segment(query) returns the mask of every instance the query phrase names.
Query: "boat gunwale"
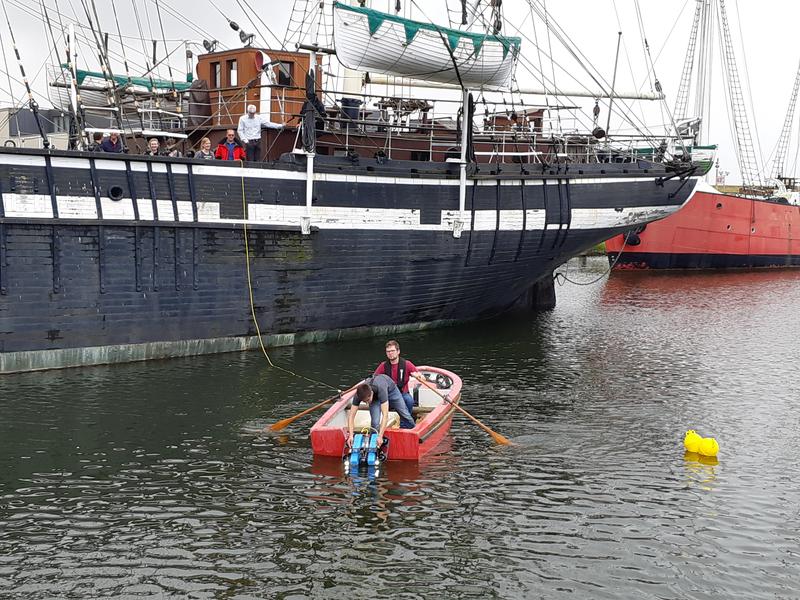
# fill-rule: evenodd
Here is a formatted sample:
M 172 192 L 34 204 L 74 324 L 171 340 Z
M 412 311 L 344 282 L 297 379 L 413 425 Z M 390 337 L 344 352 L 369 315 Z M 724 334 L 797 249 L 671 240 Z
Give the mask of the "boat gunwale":
M 386 433 L 392 436 L 398 435 L 403 436 L 412 435 L 416 437 L 420 448 L 433 435 L 442 427 L 449 423 L 455 410 L 455 406 L 460 401 L 463 382 L 459 376 L 451 371 L 437 367 L 425 365 L 416 368 L 420 371 L 428 371 L 441 374 L 450 378 L 452 382 L 448 392 L 453 394 L 453 398 L 447 401 L 442 399 L 440 403 L 411 429 L 387 429 Z M 330 425 L 330 421 L 340 413 L 346 411 L 355 393 L 355 388 L 345 394 L 330 407 L 312 426 L 310 430 L 311 435 L 335 431 L 343 431 L 347 427 L 337 427 Z M 418 453 L 418 457 L 428 451 Z

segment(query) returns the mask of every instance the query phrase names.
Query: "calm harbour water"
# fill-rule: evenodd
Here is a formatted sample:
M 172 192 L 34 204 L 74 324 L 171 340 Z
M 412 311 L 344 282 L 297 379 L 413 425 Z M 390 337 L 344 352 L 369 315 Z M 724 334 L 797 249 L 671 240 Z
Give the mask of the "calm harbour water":
M 474 424 L 456 414 L 451 433 L 436 455 L 419 464 L 390 463 L 377 481 L 344 478 L 337 461 L 313 460 L 307 433 L 314 417 L 302 419 L 279 434 L 261 434 L 263 426 L 296 413 L 330 394 L 328 390 L 270 368 L 258 352 L 0 377 L 0 598 L 720 598 L 800 598 L 800 404 L 799 400 L 800 270 L 703 274 L 616 273 L 594 285 L 558 287 L 558 307 L 551 313 L 402 335 L 403 354 L 417 363 L 448 367 L 464 378 L 463 407 L 518 445 L 500 448 Z M 383 356 L 383 338 L 283 349 L 270 352 L 274 362 L 343 388 L 369 372 Z M 685 459 L 681 439 L 688 428 L 718 439 L 721 447 L 718 463 Z M 606 268 L 603 259 L 570 264 L 569 277 L 587 282 Z

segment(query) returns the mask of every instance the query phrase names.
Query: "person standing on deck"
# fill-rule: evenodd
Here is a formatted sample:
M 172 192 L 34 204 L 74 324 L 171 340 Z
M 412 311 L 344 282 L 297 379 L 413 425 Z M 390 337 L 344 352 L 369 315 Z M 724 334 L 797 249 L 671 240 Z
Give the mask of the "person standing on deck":
M 246 151 L 246 160 L 252 162 L 261 161 L 261 128 L 282 129 L 282 125 L 274 123 L 256 112 L 256 106 L 252 104 L 248 105 L 246 114 L 240 117 L 237 130 L 239 137 L 245 145 Z
M 166 139 L 165 143 L 165 147 L 163 151 L 163 155 L 170 157 L 182 157 L 182 154 L 178 147 L 177 139 L 171 137 Z
M 123 145 L 118 133 L 112 131 L 107 138 L 103 139 L 100 145 L 103 152 L 110 153 L 123 153 L 124 151 Z
M 241 146 L 237 143 L 235 138 L 236 134 L 235 130 L 229 128 L 226 132 L 226 137 L 223 141 L 219 143 L 215 151 L 215 158 L 219 160 L 245 160 L 245 153 Z
M 144 155 L 151 156 L 160 156 L 162 153 L 160 142 L 157 138 L 151 138 L 148 142 L 148 149 L 144 153 Z
M 200 148 L 198 152 L 193 156 L 197 159 L 206 160 L 213 160 L 215 157 L 211 150 L 211 140 L 207 137 L 203 137 L 200 142 Z
M 412 375 L 415 379 L 422 379 L 419 371 L 411 361 L 405 359 L 400 356 L 400 348 L 399 343 L 395 340 L 389 340 L 385 345 L 387 360 L 379 364 L 375 370 L 374 375 L 384 374 L 389 376 L 399 389 L 407 407 L 409 413 L 411 413 L 414 405 L 414 401 L 409 389 L 409 379 Z
M 383 434 L 388 423 L 388 413 L 390 409 L 396 411 L 400 417 L 400 428 L 405 429 L 412 429 L 415 425 L 412 415 L 407 409 L 405 401 L 396 385 L 388 376 L 382 374 L 369 377 L 357 387 L 348 417 L 348 444 L 352 445 L 354 434 L 354 426 L 356 413 L 361 402 L 366 403 L 369 407 L 371 419 L 371 427 L 377 431 L 379 441 L 383 440 Z

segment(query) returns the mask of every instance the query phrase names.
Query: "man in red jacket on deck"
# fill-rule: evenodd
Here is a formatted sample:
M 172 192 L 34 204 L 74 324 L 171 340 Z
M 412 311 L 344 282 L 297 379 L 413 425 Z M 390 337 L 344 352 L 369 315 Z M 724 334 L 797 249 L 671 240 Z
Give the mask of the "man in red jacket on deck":
M 245 152 L 235 139 L 236 131 L 232 129 L 228 129 L 226 133 L 226 138 L 219 143 L 215 151 L 215 158 L 218 160 L 226 160 L 245 161 Z
M 395 382 L 402 395 L 408 409 L 411 414 L 414 405 L 414 401 L 409 389 L 409 379 L 412 375 L 415 379 L 421 380 L 422 376 L 412 362 L 401 357 L 399 343 L 395 340 L 389 340 L 385 346 L 386 355 L 388 360 L 379 364 L 373 375 L 386 374 Z

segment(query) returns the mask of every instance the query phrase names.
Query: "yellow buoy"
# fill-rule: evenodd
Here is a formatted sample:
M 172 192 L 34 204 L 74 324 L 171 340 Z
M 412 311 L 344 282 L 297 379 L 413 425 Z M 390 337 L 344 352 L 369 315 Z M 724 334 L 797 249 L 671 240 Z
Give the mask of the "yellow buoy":
M 713 457 L 717 456 L 719 449 L 719 445 L 715 438 L 702 438 L 702 439 L 699 445 L 699 453 L 704 456 L 709 457 Z
M 700 452 L 699 451 L 700 444 L 703 438 L 694 430 L 688 430 L 685 435 L 684 442 L 684 446 L 687 452 L 694 453 Z

